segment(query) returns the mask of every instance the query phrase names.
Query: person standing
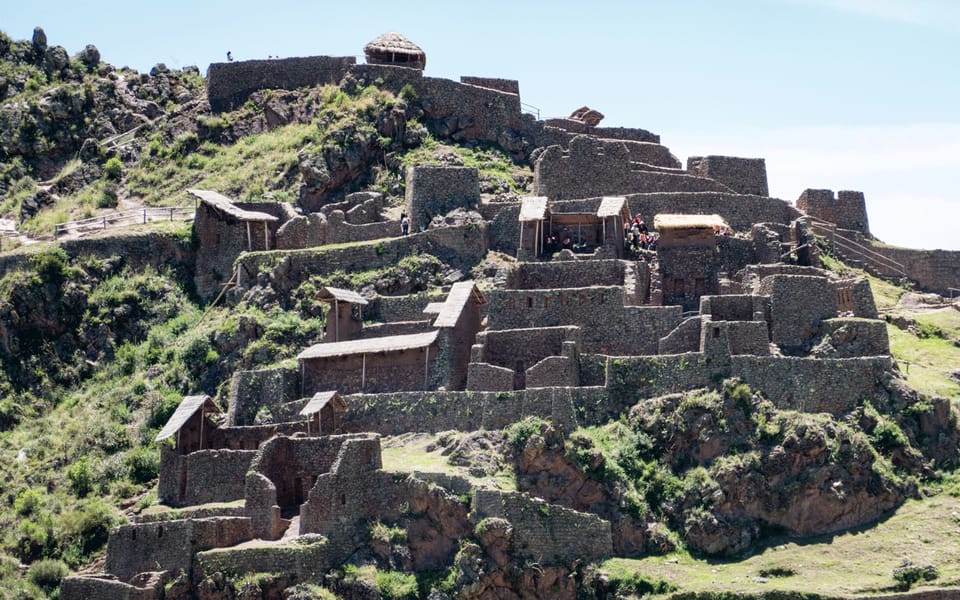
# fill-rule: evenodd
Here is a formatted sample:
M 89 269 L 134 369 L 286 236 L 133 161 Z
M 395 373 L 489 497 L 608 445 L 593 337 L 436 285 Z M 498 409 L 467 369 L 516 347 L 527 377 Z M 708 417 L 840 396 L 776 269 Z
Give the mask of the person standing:
M 409 218 L 405 213 L 401 213 L 400 223 L 402 235 L 406 235 L 409 233 L 409 229 L 410 223 Z

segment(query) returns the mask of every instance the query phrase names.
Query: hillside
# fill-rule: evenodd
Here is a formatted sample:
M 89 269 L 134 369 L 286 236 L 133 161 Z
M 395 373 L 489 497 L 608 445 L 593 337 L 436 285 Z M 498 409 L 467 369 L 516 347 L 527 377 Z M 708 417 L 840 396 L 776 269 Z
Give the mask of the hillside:
M 908 281 L 889 282 L 827 255 L 831 245 L 796 223 L 799 211 L 767 196 L 755 160 L 708 156 L 686 170 L 650 132 L 537 121 L 519 114 L 502 82 L 422 81 L 399 67 L 361 65 L 333 83 L 249 91 L 242 100 L 213 111 L 199 69 L 114 70 L 91 46 L 72 58 L 39 33 L 21 43 L 0 35 L 0 217 L 16 224 L 0 255 L 0 478 L 0 589 L 5 597 L 59 597 L 66 575 L 109 573 L 111 578 L 70 577 L 62 595 L 143 593 L 155 598 L 601 598 L 651 594 L 719 596 L 775 590 L 840 598 L 956 584 L 955 553 L 959 305 Z M 718 211 L 732 235 L 716 236 L 702 223 L 710 249 L 670 244 L 670 223 L 661 219 L 660 248 L 623 248 L 619 222 L 608 235 L 607 217 L 682 213 L 696 217 Z M 148 223 L 91 234 L 56 223 L 153 206 L 196 206 L 193 222 Z M 298 415 L 332 381 L 345 402 L 339 434 L 319 436 Z M 187 485 L 191 458 L 231 458 L 220 479 Z M 190 413 L 177 422 L 187 398 L 201 398 L 199 446 L 187 451 Z M 426 348 L 415 360 L 385 361 L 397 339 Z M 164 535 L 184 546 L 136 546 L 138 534 Z M 910 551 L 890 552 L 905 533 L 918 539 Z M 399 235 L 400 213 L 415 217 L 412 235 Z M 364 345 L 372 347 L 352 366 L 347 344 Z M 160 442 L 157 435 L 172 422 L 183 430 Z M 727 262 L 698 274 L 706 256 Z M 556 254 L 542 247 L 576 237 Z M 310 360 L 332 360 L 309 376 Z M 170 487 L 176 462 L 184 481 Z M 559 241 L 542 232 L 558 223 Z M 469 198 L 444 194 L 467 186 Z M 215 191 L 224 202 L 188 190 Z

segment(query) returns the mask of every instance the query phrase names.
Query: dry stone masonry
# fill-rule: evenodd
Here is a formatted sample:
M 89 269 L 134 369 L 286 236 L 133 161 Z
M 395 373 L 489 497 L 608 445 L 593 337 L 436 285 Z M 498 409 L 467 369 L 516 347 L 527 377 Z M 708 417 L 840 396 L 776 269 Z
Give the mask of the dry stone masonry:
M 407 171 L 404 209 L 413 219 L 410 234 L 403 237 L 383 195 L 365 191 L 299 211 L 284 203 L 242 204 L 211 191 L 197 190 L 196 240 L 195 281 L 199 294 L 210 299 L 230 283 L 237 299 L 257 286 L 285 296 L 312 276 L 390 267 L 406 257 L 429 253 L 456 272 L 439 292 L 392 296 L 326 287 L 315 300 L 329 304 L 326 335 L 298 355 L 296 365 L 234 373 L 222 408 L 207 396 L 188 396 L 161 433 L 159 498 L 167 507 L 181 507 L 164 518 L 144 518 L 111 530 L 103 575 L 67 577 L 60 598 L 160 598 L 176 576 L 197 582 L 214 573 L 282 572 L 291 581 L 315 581 L 365 545 L 368 525 L 375 519 L 408 523 L 410 561 L 419 569 L 444 570 L 454 565 L 460 539 L 478 539 L 492 557 L 503 551 L 525 562 L 566 569 L 611 556 L 620 534 L 602 517 L 438 473 L 413 474 L 384 472 L 380 437 L 416 432 L 499 430 L 535 415 L 565 434 L 624 416 L 636 403 L 737 377 L 780 408 L 845 415 L 868 399 L 890 397 L 894 377 L 888 339 L 867 282 L 824 271 L 806 218 L 815 217 L 866 238 L 869 234 L 864 195 L 808 189 L 795 204 L 769 197 L 764 159 L 716 156 L 690 157 L 685 168 L 656 135 L 641 129 L 596 127 L 597 118 L 538 120 L 522 113 L 518 81 L 467 76 L 458 82 L 422 76 L 427 55 L 401 35 L 385 34 L 367 46 L 368 64 L 358 65 L 353 57 L 315 57 L 213 64 L 207 72 L 207 90 L 213 111 L 232 109 L 256 91 L 352 82 L 415 93 L 433 130 L 450 141 L 493 143 L 535 165 L 533 196 L 517 201 L 483 197 L 476 168 L 415 165 Z M 960 285 L 960 261 L 954 252 L 919 259 L 905 251 L 895 255 L 931 287 Z M 491 286 L 481 287 L 467 276 L 493 249 L 519 258 L 502 262 Z M 634 221 L 646 227 L 642 248 L 623 243 Z M 473 221 L 446 226 L 440 218 L 455 210 L 476 215 Z M 273 424 L 255 424 L 261 410 L 273 416 Z

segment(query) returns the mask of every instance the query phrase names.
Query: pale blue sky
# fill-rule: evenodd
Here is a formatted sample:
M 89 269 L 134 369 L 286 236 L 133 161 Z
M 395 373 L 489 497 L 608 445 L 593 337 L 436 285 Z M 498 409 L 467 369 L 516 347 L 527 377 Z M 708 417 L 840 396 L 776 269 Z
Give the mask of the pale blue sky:
M 204 73 L 209 63 L 224 60 L 227 49 L 238 59 L 307 55 L 361 55 L 364 44 L 385 31 L 400 31 L 427 52 L 427 75 L 455 79 L 464 74 L 519 79 L 522 101 L 540 108 L 542 116 L 564 116 L 585 103 L 607 115 L 602 125 L 640 127 L 657 133 L 682 162 L 690 155 L 719 154 L 766 158 L 771 194 L 793 202 L 805 188 L 854 189 L 866 193 L 871 230 L 881 240 L 906 247 L 960 249 L 960 0 L 716 0 L 541 2 L 488 0 L 481 2 L 331 2 L 299 0 L 245 1 L 86 2 L 50 0 L 41 3 L 4 1 L 0 9 L 0 28 L 15 39 L 29 39 L 36 24 L 44 28 L 50 43 L 64 46 L 72 54 L 93 42 L 107 62 L 146 71 L 158 61 L 173 67 L 198 65 Z

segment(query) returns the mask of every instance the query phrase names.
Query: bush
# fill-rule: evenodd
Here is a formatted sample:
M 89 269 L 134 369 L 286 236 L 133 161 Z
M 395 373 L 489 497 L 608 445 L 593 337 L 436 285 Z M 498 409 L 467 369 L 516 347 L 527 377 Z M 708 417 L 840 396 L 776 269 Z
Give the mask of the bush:
M 875 447 L 882 452 L 888 452 L 908 445 L 908 440 L 902 430 L 895 422 L 884 420 L 879 423 L 873 431 L 872 438 Z
M 32 564 L 27 573 L 27 578 L 30 582 L 39 587 L 49 594 L 53 590 L 58 589 L 62 580 L 69 572 L 69 568 L 63 561 L 54 559 L 44 559 Z
M 513 424 L 505 431 L 507 441 L 511 447 L 518 451 L 523 449 L 528 439 L 534 435 L 539 435 L 545 423 L 543 420 L 537 417 L 529 417 L 521 421 Z
M 633 572 L 625 575 L 611 575 L 608 580 L 609 589 L 618 597 L 630 594 L 640 597 L 644 597 L 654 595 L 666 594 L 677 590 L 677 586 L 670 582 L 659 578 L 653 579 L 647 577 L 637 572 Z
M 116 208 L 119 202 L 118 191 L 116 184 L 109 184 L 103 187 L 101 194 L 97 197 L 96 206 L 98 209 L 111 208 Z
M 905 561 L 901 566 L 893 570 L 892 577 L 901 584 L 903 589 L 908 589 L 915 583 L 922 581 L 932 581 L 939 578 L 940 574 L 938 569 L 933 565 L 929 565 L 921 566 L 912 564 L 910 561 Z
M 393 600 L 415 600 L 418 596 L 418 583 L 414 574 L 395 571 L 378 572 L 375 577 L 377 591 L 384 597 Z
M 86 456 L 83 456 L 68 468 L 66 474 L 71 489 L 76 496 L 81 498 L 84 497 L 92 491 L 93 477 L 93 473 Z
M 42 497 L 39 491 L 32 488 L 28 488 L 18 494 L 14 501 L 14 507 L 18 515 L 24 517 L 32 514 L 42 505 Z
M 77 509 L 63 513 L 60 517 L 60 527 L 63 534 L 63 546 L 73 546 L 77 551 L 71 555 L 65 552 L 65 556 L 68 560 L 72 557 L 78 563 L 70 565 L 75 567 L 84 561 L 89 554 L 98 550 L 106 543 L 110 528 L 115 525 L 118 520 L 112 508 L 100 499 L 93 499 L 80 504 Z
M 105 175 L 108 179 L 116 181 L 120 179 L 123 168 L 123 163 L 118 157 L 112 157 L 107 160 L 104 166 L 104 171 Z
M 30 256 L 29 261 L 33 269 L 39 273 L 41 277 L 48 281 L 58 281 L 69 277 L 72 273 L 69 264 L 69 257 L 63 248 L 56 246 L 44 250 Z
M 128 467 L 130 480 L 139 484 L 148 483 L 157 477 L 159 468 L 159 459 L 158 454 L 155 450 L 141 447 L 129 453 L 126 458 L 126 463 Z

